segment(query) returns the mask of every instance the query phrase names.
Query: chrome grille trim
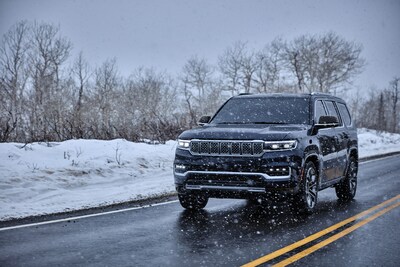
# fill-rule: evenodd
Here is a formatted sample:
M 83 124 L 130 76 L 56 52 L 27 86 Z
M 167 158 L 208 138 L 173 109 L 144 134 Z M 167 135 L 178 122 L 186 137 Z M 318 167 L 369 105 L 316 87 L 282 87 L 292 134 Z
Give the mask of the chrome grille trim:
M 191 140 L 189 151 L 193 155 L 219 156 L 229 156 L 252 157 L 258 157 L 264 154 L 264 141 L 260 140 L 198 140 Z

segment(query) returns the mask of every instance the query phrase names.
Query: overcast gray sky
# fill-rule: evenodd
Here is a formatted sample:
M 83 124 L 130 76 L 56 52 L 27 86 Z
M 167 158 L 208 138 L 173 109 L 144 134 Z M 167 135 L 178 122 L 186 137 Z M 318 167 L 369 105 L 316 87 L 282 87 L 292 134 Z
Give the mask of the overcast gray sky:
M 286 40 L 290 40 L 299 35 L 320 33 L 334 31 L 348 40 L 362 43 L 364 47 L 363 55 L 368 64 L 363 74 L 356 79 L 355 85 L 362 88 L 374 86 L 378 88 L 386 87 L 388 83 L 395 75 L 400 76 L 400 0 L 374 0 L 296 1 L 278 0 L 274 1 L 230 0 L 185 1 L 177 0 L 71 0 L 0 0 L 0 35 L 4 34 L 10 26 L 23 19 L 48 22 L 60 25 L 62 34 L 71 40 L 74 46 L 74 56 L 81 50 L 92 65 L 98 65 L 108 58 L 116 57 L 120 72 L 125 75 L 138 66 L 155 67 L 173 74 L 179 71 L 190 56 L 195 55 L 206 58 L 210 63 L 214 63 L 225 48 L 237 41 L 247 41 L 250 48 L 259 49 L 279 36 Z

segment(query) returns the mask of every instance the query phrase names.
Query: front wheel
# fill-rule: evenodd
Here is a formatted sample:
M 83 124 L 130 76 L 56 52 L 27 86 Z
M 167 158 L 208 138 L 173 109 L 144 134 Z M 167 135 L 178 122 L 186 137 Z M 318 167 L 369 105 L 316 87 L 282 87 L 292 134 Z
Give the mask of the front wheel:
M 307 162 L 305 167 L 303 179 L 301 183 L 299 193 L 294 197 L 292 205 L 294 209 L 294 212 L 298 212 L 307 214 L 311 214 L 315 209 L 317 203 L 318 197 L 318 177 L 316 168 L 313 162 Z
M 183 208 L 192 210 L 196 210 L 204 208 L 207 205 L 208 201 L 208 197 L 207 197 L 203 195 L 195 194 L 189 195 L 191 194 L 178 194 L 178 198 L 180 203 Z
M 345 201 L 349 201 L 353 199 L 355 197 L 357 186 L 357 178 L 358 166 L 355 157 L 351 157 L 350 160 L 346 176 L 340 183 L 336 185 L 335 189 L 337 197 L 341 200 Z

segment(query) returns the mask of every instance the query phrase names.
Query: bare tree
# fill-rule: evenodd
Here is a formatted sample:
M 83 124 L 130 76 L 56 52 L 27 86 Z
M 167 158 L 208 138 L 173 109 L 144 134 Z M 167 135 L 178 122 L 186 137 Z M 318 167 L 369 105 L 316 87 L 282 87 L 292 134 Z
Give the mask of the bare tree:
M 171 77 L 167 74 L 158 72 L 151 68 L 137 68 L 124 83 L 124 90 L 120 104 L 116 107 L 118 114 L 118 123 L 119 133 L 127 136 L 131 139 L 138 140 L 148 139 L 163 142 L 172 138 L 176 138 L 177 132 L 179 128 L 179 124 L 176 120 L 175 114 L 177 107 L 177 92 L 176 87 Z
M 205 59 L 201 59 L 196 56 L 194 56 L 187 61 L 183 68 L 183 81 L 193 90 L 197 91 L 197 94 L 193 96 L 197 103 L 200 112 L 204 112 L 205 106 L 205 99 L 207 95 L 208 95 L 210 91 L 212 86 L 212 82 L 213 68 L 207 63 Z
M 242 78 L 241 76 L 242 60 L 244 53 L 245 55 L 246 44 L 242 42 L 236 42 L 232 47 L 228 47 L 225 51 L 219 58 L 218 66 L 219 70 L 222 75 L 223 86 L 225 90 L 230 91 L 232 96 L 238 94 L 240 91 L 240 82 Z
M 59 105 L 56 103 L 60 102 L 65 95 L 63 94 L 60 80 L 61 70 L 61 66 L 67 59 L 72 48 L 71 42 L 64 37 L 61 36 L 59 28 L 51 24 L 35 22 L 32 27 L 30 42 L 31 48 L 28 53 L 29 59 L 30 78 L 32 79 L 32 83 L 33 90 L 30 96 L 33 100 L 30 106 L 31 136 L 39 140 L 46 140 L 54 138 L 51 134 L 56 133 L 58 139 L 62 139 L 60 128 L 62 128 L 63 118 L 58 109 Z
M 279 92 L 281 84 L 280 83 L 283 67 L 283 61 L 282 54 L 284 47 L 284 45 L 281 39 L 276 39 L 270 44 L 264 47 L 256 56 L 257 64 L 256 64 L 258 68 L 256 69 L 254 81 L 256 85 L 255 90 L 260 93 L 275 92 Z
M 376 123 L 377 124 L 376 129 L 380 131 L 385 131 L 387 127 L 386 120 L 385 111 L 385 107 L 384 92 L 382 92 L 379 94 L 378 111 L 377 109 L 378 115 L 378 117 Z
M 25 91 L 27 79 L 28 78 L 26 68 L 26 54 L 29 47 L 27 40 L 29 28 L 27 21 L 21 21 L 10 28 L 10 30 L 3 36 L 0 48 L 0 100 L 0 109 L 1 113 L 0 122 L 0 141 L 6 141 L 10 138 L 14 140 L 24 141 L 25 137 L 23 129 L 24 124 L 22 120 L 23 118 L 23 95 Z
M 247 51 L 247 44 L 243 42 L 236 42 L 232 47 L 228 47 L 225 51 L 222 56 L 219 57 L 219 69 L 222 75 L 222 86 L 226 91 L 230 91 L 232 95 L 238 94 L 242 91 L 244 93 L 249 93 L 254 90 L 256 90 L 257 84 L 255 80 L 256 72 L 261 68 L 260 54 L 253 51 Z
M 397 132 L 397 130 L 399 122 L 397 116 L 397 110 L 399 98 L 399 85 L 400 79 L 399 77 L 395 77 L 390 83 L 390 87 L 389 89 L 391 101 L 392 109 L 392 132 Z
M 365 64 L 365 60 L 360 57 L 362 50 L 362 45 L 353 42 L 349 42 L 332 32 L 322 35 L 313 35 L 315 36 L 305 35 L 301 36 L 286 45 L 285 51 L 288 68 L 293 74 L 297 81 L 299 91 L 303 92 L 307 90 L 309 92 L 316 91 L 337 93 L 339 87 L 351 82 L 354 77 L 361 72 Z
M 77 89 L 78 89 L 76 102 L 73 114 L 73 118 L 71 122 L 74 129 L 74 133 L 73 135 L 77 138 L 84 138 L 84 129 L 83 110 L 82 112 L 83 106 L 84 94 L 87 89 L 89 81 L 91 74 L 90 68 L 88 63 L 83 56 L 82 52 L 80 52 L 73 65 L 72 70 L 73 75 L 76 77 L 77 83 Z
M 369 92 L 365 98 L 359 98 L 355 100 L 357 104 L 358 108 L 357 113 L 357 126 L 362 127 L 379 130 L 378 129 L 378 117 L 379 97 L 376 92 L 377 90 L 376 88 L 372 88 Z
M 118 73 L 116 61 L 116 58 L 107 60 L 99 67 L 94 70 L 94 78 L 95 82 L 94 86 L 94 90 L 92 94 L 92 106 L 96 108 L 91 111 L 91 117 L 99 120 L 92 123 L 93 131 L 100 135 L 98 136 L 103 139 L 110 139 L 115 136 L 115 129 L 113 126 L 113 111 L 114 105 L 118 105 L 117 98 L 118 100 L 118 91 L 121 84 L 121 79 Z
M 210 94 L 219 95 L 215 91 L 220 89 L 214 86 L 213 74 L 214 72 L 213 67 L 204 60 L 194 56 L 187 61 L 183 68 L 182 74 L 180 79 L 182 83 L 183 92 L 191 118 L 190 123 L 192 127 L 195 123 L 196 118 L 201 114 L 208 114 L 212 112 L 210 109 L 212 109 L 208 98 Z
M 256 72 L 259 67 L 259 63 L 256 58 L 256 56 L 254 52 L 250 52 L 252 53 L 247 53 L 243 54 L 240 62 L 241 68 L 240 67 L 241 77 L 242 77 L 241 81 L 244 91 L 244 93 L 250 93 L 254 86 L 253 87 L 254 76 Z
M 189 128 L 190 128 L 194 127 L 197 123 L 197 119 L 198 114 L 193 102 L 193 93 L 190 87 L 188 80 L 184 77 L 182 78 L 181 79 L 182 83 L 181 90 L 183 94 L 184 100 L 184 104 L 182 105 L 186 108 L 183 109 L 187 110 L 187 112 L 189 115 L 189 120 L 188 124 Z
M 308 45 L 304 43 L 306 39 L 301 37 L 290 43 L 285 43 L 285 53 L 284 55 L 287 68 L 293 73 L 294 77 L 297 82 L 298 92 L 305 92 L 305 77 L 306 69 L 304 55 L 307 54 L 304 47 Z
M 349 101 L 346 102 L 348 103 L 352 119 L 354 121 L 359 125 L 361 124 L 360 118 L 361 118 L 361 110 L 363 106 L 364 98 L 360 92 L 360 88 L 358 88 L 356 89 L 356 93 L 352 98 L 351 96 Z

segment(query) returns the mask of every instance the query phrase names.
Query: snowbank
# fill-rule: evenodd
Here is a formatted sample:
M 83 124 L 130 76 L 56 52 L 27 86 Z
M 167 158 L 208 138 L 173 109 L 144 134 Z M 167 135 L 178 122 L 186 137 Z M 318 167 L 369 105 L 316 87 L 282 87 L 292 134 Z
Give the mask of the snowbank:
M 111 141 L 89 140 L 72 140 L 56 143 L 35 143 L 26 145 L 15 143 L 0 143 L 0 220 L 60 212 L 148 198 L 173 193 L 174 189 L 172 167 L 176 142 L 171 140 L 165 144 L 153 145 L 141 143 L 134 143 L 120 139 Z M 359 142 L 360 156 L 363 157 L 396 151 L 400 151 L 400 134 L 379 133 L 373 130 L 359 129 Z
M 22 217 L 66 211 L 111 204 L 163 195 L 174 191 L 172 164 L 176 145 L 176 141 L 170 141 L 163 145 L 152 145 L 141 143 L 134 143 L 120 139 L 111 141 L 89 140 L 72 140 L 56 143 L 35 143 L 26 145 L 14 143 L 0 143 L 0 221 L 13 217 Z
M 378 131 L 362 128 L 358 129 L 359 149 L 359 155 L 361 158 L 366 157 L 393 152 L 397 152 L 400 151 L 400 134 L 395 134 L 384 132 L 376 132 Z

